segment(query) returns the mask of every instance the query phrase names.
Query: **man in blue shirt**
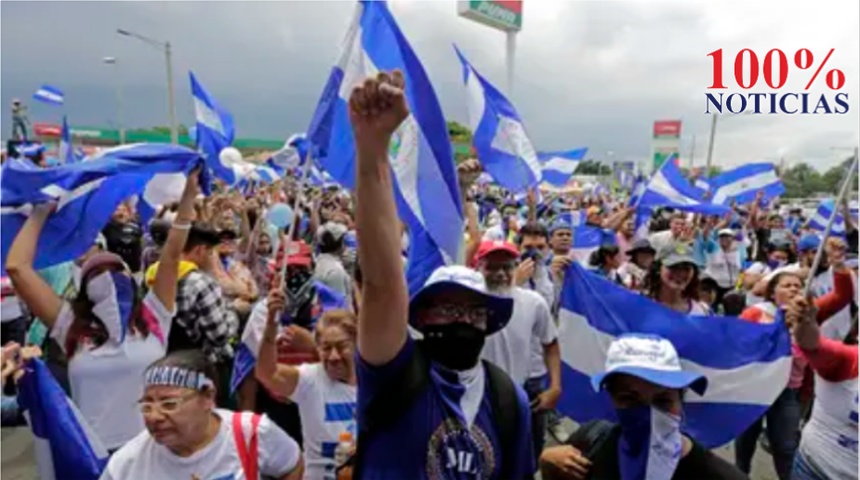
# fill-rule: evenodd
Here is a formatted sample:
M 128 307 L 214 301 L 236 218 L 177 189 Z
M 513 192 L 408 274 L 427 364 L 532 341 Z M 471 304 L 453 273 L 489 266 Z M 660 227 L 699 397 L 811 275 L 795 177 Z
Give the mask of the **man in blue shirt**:
M 356 149 L 356 224 L 361 236 L 358 256 L 363 278 L 358 330 L 358 435 L 355 479 L 531 479 L 536 467 L 532 453 L 528 403 L 524 392 L 494 365 L 478 361 L 485 337 L 503 328 L 511 316 L 513 301 L 488 294 L 482 275 L 463 266 L 443 267 L 432 274 L 424 287 L 410 302 L 400 256 L 399 222 L 394 199 L 388 148 L 392 134 L 409 114 L 400 71 L 369 78 L 352 91 L 349 104 Z M 408 335 L 407 323 L 423 334 L 423 340 L 415 341 Z

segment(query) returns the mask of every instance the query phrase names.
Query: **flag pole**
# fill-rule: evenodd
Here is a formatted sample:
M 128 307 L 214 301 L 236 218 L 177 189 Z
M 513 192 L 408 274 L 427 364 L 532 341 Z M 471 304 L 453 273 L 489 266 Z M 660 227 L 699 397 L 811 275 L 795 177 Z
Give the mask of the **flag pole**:
M 839 205 L 843 202 L 852 183 L 854 175 L 858 167 L 858 148 L 855 146 L 853 160 L 839 193 L 824 231 L 823 240 L 817 251 L 807 279 L 804 291 L 804 296 L 808 296 L 811 290 L 812 282 L 821 263 L 823 257 L 826 241 L 829 236 L 836 218 L 839 213 Z
M 304 169 L 299 180 L 296 191 L 296 197 L 293 206 L 293 218 L 288 229 L 288 234 L 284 243 L 284 262 L 281 268 L 280 277 L 282 287 L 286 285 L 287 277 L 287 261 L 289 254 L 290 248 L 298 221 L 299 208 L 301 207 L 301 201 L 304 194 L 303 192 L 306 181 L 309 174 L 312 161 L 309 154 L 305 161 Z

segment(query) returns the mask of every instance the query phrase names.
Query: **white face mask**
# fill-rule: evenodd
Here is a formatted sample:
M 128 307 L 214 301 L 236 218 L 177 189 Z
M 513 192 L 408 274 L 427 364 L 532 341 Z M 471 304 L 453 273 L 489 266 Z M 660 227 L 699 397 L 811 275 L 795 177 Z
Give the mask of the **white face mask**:
M 408 232 L 403 232 L 401 236 L 401 248 L 402 252 L 408 252 L 409 247 L 410 243 L 410 240 Z
M 134 305 L 134 281 L 122 273 L 106 271 L 90 279 L 86 285 L 86 293 L 93 306 L 92 313 L 101 320 L 108 332 L 109 337 L 120 344 L 124 340 Z

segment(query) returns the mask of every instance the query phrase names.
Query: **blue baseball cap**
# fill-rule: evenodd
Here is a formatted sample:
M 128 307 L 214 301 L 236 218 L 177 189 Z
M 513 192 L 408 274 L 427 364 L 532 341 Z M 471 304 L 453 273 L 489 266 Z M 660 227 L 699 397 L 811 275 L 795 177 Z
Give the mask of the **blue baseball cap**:
M 821 240 L 818 235 L 814 234 L 804 234 L 798 242 L 798 251 L 817 250 L 821 244 Z
M 608 349 L 606 359 L 604 372 L 591 377 L 592 388 L 598 392 L 603 389 L 606 379 L 611 375 L 618 373 L 624 373 L 667 388 L 680 389 L 689 388 L 702 396 L 707 388 L 707 378 L 696 372 L 682 370 L 677 352 L 671 342 L 659 336 L 642 334 L 624 334 L 613 340 Z

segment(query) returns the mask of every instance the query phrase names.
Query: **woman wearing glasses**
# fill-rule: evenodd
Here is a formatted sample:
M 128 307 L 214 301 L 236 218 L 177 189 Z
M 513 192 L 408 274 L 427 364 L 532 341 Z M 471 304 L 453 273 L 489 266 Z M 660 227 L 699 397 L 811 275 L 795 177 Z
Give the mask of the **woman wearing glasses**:
M 221 479 L 252 480 L 271 478 L 282 480 L 297 480 L 301 477 L 303 468 L 300 450 L 296 442 L 266 417 L 247 412 L 234 412 L 215 408 L 217 372 L 201 351 L 184 350 L 174 352 L 150 365 L 144 373 L 144 393 L 138 404 L 147 428 L 113 455 L 100 480 L 141 479 L 176 479 L 209 480 Z
M 72 398 L 85 419 L 108 450 L 115 451 L 144 429 L 144 421 L 135 405 L 143 390 L 140 378 L 147 366 L 164 355 L 175 308 L 178 262 L 193 219 L 195 198 L 198 193 L 198 168 L 189 174 L 176 217 L 160 256 L 160 267 L 150 291 L 142 296 L 127 264 L 117 255 L 105 252 L 91 255 L 82 267 L 79 293 L 74 300 L 67 302 L 60 298 L 33 268 L 40 233 L 52 214 L 54 204 L 37 204 L 15 239 L 7 256 L 6 269 L 16 291 L 32 313 L 43 321 L 68 358 L 68 372 Z
M 335 464 L 335 448 L 343 438 L 355 439 L 357 432 L 355 426 L 356 386 L 356 376 L 354 360 L 357 324 L 355 315 L 347 310 L 330 310 L 323 314 L 314 329 L 313 338 L 303 338 L 303 330 L 288 327 L 283 338 L 287 342 L 315 345 L 319 363 L 308 363 L 297 366 L 278 364 L 276 339 L 278 331 L 277 319 L 273 315 L 269 316 L 261 344 L 255 372 L 256 379 L 276 398 L 289 399 L 298 405 L 301 422 L 307 468 L 306 480 L 334 479 L 336 468 L 340 466 Z M 268 301 L 269 312 L 282 311 L 285 305 L 285 296 L 282 289 L 275 289 L 270 293 Z

